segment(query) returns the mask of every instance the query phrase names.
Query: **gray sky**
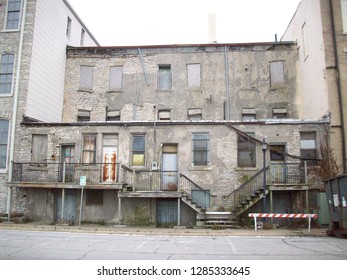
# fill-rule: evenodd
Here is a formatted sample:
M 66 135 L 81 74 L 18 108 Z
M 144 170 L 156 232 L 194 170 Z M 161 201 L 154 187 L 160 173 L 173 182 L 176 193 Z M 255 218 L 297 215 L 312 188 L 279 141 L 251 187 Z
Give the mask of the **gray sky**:
M 234 43 L 274 41 L 276 33 L 279 41 L 295 12 L 300 0 L 177 0 L 173 1 L 157 0 L 99 0 L 95 1 L 77 0 L 68 0 L 71 5 L 102 46 L 154 45 L 159 44 L 194 44 L 205 43 L 209 42 L 208 29 L 208 13 L 214 13 L 216 20 L 216 39 L 218 43 Z

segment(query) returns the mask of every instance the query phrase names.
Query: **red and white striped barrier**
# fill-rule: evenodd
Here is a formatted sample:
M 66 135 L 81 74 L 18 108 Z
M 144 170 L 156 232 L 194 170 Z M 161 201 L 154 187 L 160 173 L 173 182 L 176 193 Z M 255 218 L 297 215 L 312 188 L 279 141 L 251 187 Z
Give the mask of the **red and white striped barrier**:
M 312 218 L 316 218 L 319 216 L 316 214 L 290 214 L 272 213 L 249 213 L 248 216 L 254 218 L 255 227 L 255 231 L 257 231 L 257 218 L 307 218 L 309 219 L 308 228 L 308 232 L 310 232 L 311 224 L 311 220 Z

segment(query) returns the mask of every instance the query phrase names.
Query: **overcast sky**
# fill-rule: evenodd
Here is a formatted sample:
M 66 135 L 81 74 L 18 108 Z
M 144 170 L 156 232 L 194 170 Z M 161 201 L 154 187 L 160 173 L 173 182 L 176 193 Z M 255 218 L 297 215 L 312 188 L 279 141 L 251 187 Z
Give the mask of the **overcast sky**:
M 196 44 L 209 42 L 208 17 L 210 13 L 215 14 L 216 24 L 216 42 L 223 43 L 266 42 L 275 40 L 276 33 L 279 41 L 295 12 L 300 0 L 177 0 L 173 1 L 159 0 L 99 0 L 95 1 L 77 0 L 68 0 L 71 5 L 85 24 L 102 46 L 154 45 L 159 44 Z

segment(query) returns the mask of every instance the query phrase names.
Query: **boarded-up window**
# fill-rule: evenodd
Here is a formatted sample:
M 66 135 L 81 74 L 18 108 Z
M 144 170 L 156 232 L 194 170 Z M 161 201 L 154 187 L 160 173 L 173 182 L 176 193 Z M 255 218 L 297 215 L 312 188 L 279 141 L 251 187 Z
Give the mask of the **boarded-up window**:
M 200 64 L 188 64 L 187 67 L 188 84 L 188 88 L 200 87 L 201 83 L 201 77 Z
M 47 135 L 32 135 L 32 150 L 31 161 L 34 163 L 46 163 L 47 159 L 47 155 L 48 139 Z
M 21 8 L 21 0 L 9 0 L 8 3 L 7 14 L 6 25 L 6 29 L 11 30 L 17 29 L 19 28 L 19 24 Z
M 92 91 L 93 89 L 93 67 L 91 66 L 81 66 L 80 69 L 80 88 L 81 90 L 85 90 Z
M 207 166 L 209 161 L 209 134 L 207 133 L 194 133 L 192 139 L 193 164 L 195 166 Z
M 14 57 L 16 57 L 12 54 L 4 54 L 1 56 L 0 67 L 0 94 L 7 94 L 11 93 L 13 75 L 14 63 Z
M 191 120 L 201 120 L 202 118 L 202 110 L 198 108 L 190 108 L 192 109 L 188 109 L 188 118 Z
M 160 65 L 159 68 L 158 87 L 158 88 L 162 90 L 166 90 L 171 89 L 172 85 L 172 79 L 171 70 L 171 66 L 169 65 Z
M 114 109 L 106 108 L 106 121 L 120 121 L 120 110 Z
M 287 110 L 284 108 L 280 108 L 276 109 L 273 109 L 273 118 L 278 119 L 288 118 L 287 117 Z
M 109 90 L 112 91 L 117 91 L 122 90 L 123 84 L 123 66 L 112 66 L 111 68 L 110 66 L 109 77 Z
M 80 122 L 86 121 L 90 121 L 90 112 L 89 110 L 85 110 L 79 109 L 77 115 L 77 121 Z
M 84 135 L 83 138 L 83 145 L 82 162 L 85 163 L 95 163 L 96 161 L 96 140 L 97 136 L 95 135 Z
M 316 138 L 316 133 L 314 132 L 301 132 L 300 135 L 300 147 L 301 157 L 302 157 L 307 160 L 308 164 L 311 165 L 315 164 L 315 160 L 317 159 L 317 155 Z
M 254 109 L 242 109 L 242 120 L 245 121 L 255 120 L 256 118 L 256 110 Z
M 103 190 L 87 190 L 86 193 L 86 206 L 102 206 L 103 204 Z
M 254 141 L 247 137 L 239 134 L 238 139 L 238 166 L 241 167 L 255 167 L 256 165 L 256 146 Z M 251 137 L 255 135 L 252 133 L 248 133 Z
M 169 120 L 171 119 L 171 115 L 170 110 L 159 110 L 158 113 L 158 119 L 161 120 Z
M 132 140 L 132 165 L 135 166 L 144 166 L 145 164 L 145 136 L 143 135 L 133 135 Z
M 0 169 L 4 169 L 6 168 L 7 158 L 7 150 L 8 143 L 9 121 L 7 120 L 0 120 Z
M 284 62 L 282 61 L 272 61 L 274 62 L 270 62 L 270 83 L 271 87 L 279 87 L 284 85 L 285 81 Z

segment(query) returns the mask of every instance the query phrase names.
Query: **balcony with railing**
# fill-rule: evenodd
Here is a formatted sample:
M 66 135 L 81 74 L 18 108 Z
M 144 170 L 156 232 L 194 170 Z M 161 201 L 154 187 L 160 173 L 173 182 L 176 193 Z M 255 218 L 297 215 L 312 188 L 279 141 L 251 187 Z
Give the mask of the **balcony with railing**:
M 122 185 L 132 183 L 131 171 L 127 167 L 120 163 L 95 163 L 91 164 L 69 163 L 33 163 L 35 162 L 24 163 L 12 162 L 12 175 L 11 182 L 23 187 L 55 187 L 59 188 L 79 186 L 81 177 L 86 176 L 86 187 L 111 188 L 121 188 Z

